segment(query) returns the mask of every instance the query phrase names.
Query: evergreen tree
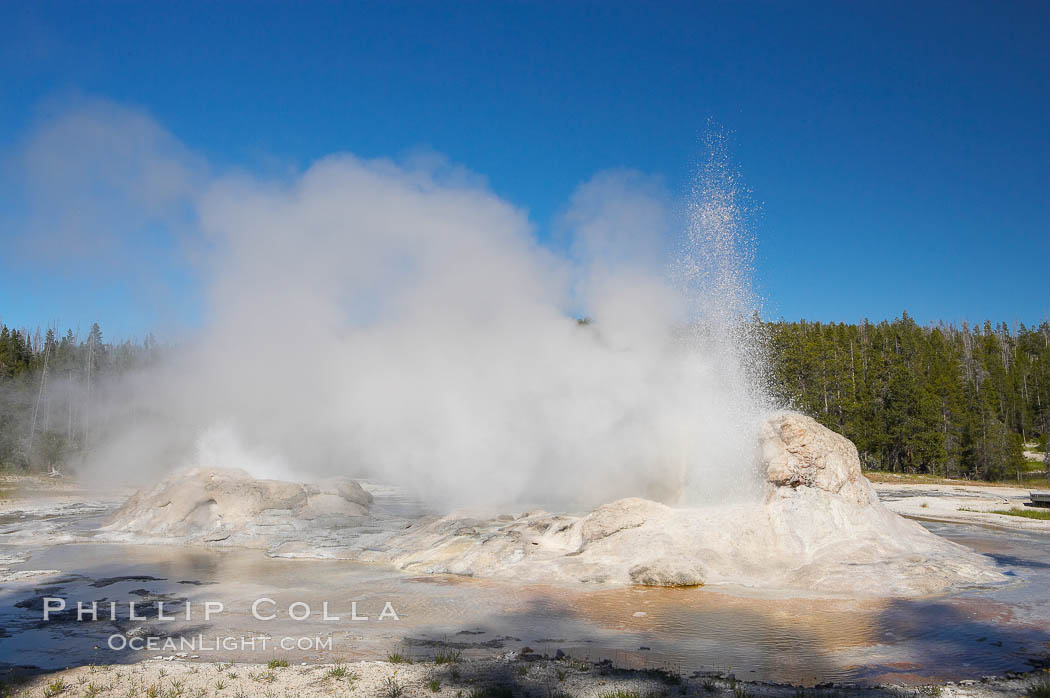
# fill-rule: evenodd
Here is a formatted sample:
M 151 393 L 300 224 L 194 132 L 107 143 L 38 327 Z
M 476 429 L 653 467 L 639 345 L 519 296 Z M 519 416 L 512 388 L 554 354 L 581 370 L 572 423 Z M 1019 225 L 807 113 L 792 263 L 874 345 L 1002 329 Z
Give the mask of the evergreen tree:
M 767 323 L 773 386 L 785 403 L 810 415 L 856 442 L 864 467 L 956 477 L 999 479 L 1022 476 L 1032 465 L 1024 462 L 1023 443 L 1034 441 L 1045 444 L 1050 422 L 1050 324 L 1044 321 L 1037 329 L 1020 325 L 1015 333 L 1004 323 L 986 323 L 978 329 L 945 325 L 921 327 L 906 313 L 892 322 L 823 325 L 804 321 Z

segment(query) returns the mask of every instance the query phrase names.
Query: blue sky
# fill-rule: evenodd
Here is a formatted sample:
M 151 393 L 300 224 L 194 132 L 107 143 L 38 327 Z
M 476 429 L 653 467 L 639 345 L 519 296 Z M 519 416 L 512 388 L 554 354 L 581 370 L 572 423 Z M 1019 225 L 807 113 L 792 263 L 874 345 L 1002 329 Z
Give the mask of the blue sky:
M 893 318 L 904 309 L 920 320 L 1036 322 L 1050 316 L 1050 32 L 1050 4 L 1025 2 L 717 3 L 38 3 L 0 5 L 0 150 L 9 157 L 41 118 L 72 97 L 99 98 L 145 110 L 180 141 L 218 166 L 263 171 L 300 167 L 337 150 L 375 158 L 429 147 L 487 178 L 494 192 L 528 211 L 543 238 L 577 186 L 604 168 L 626 167 L 661 176 L 672 192 L 684 194 L 702 151 L 699 140 L 709 118 L 733 132 L 734 156 L 760 210 L 755 221 L 758 250 L 756 274 L 768 317 L 846 320 Z M 85 323 L 97 318 L 112 336 L 137 334 L 168 319 L 127 277 L 39 270 L 14 254 L 0 253 L 0 315 L 7 324 Z M 192 279 L 174 269 L 161 273 L 185 301 L 182 319 L 192 324 L 196 301 Z M 161 257 L 170 243 L 159 236 L 153 250 L 146 232 L 144 255 Z M 11 192 L 0 195 L 0 205 L 12 212 L 22 204 Z M 0 234 L 9 240 L 27 233 L 9 225 Z

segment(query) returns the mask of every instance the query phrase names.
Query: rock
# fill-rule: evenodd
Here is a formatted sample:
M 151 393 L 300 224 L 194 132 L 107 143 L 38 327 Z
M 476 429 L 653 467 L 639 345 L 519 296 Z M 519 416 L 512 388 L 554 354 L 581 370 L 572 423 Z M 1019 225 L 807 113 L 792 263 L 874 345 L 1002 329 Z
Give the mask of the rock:
M 812 418 L 793 412 L 778 412 L 768 417 L 759 429 L 759 446 L 768 481 L 775 487 L 811 487 L 848 498 L 865 505 L 877 502 L 877 497 L 867 480 L 863 477 L 858 453 L 854 444 L 846 438 L 824 427 Z
M 592 543 L 624 530 L 641 526 L 651 517 L 662 514 L 667 507 L 659 503 L 637 498 L 630 498 L 616 501 L 599 507 L 582 520 L 580 528 L 583 543 Z
M 320 494 L 334 494 L 348 501 L 366 508 L 372 504 L 373 496 L 362 488 L 358 481 L 343 477 L 336 477 L 320 481 L 314 485 L 306 485 L 307 489 L 315 488 Z
M 478 518 L 465 513 L 411 520 L 387 516 L 382 524 L 368 512 L 373 500 L 354 480 L 337 479 L 311 485 L 252 479 L 243 471 L 186 471 L 135 495 L 109 521 L 110 534 L 197 543 L 265 547 L 271 555 L 346 559 L 391 564 L 405 571 L 507 579 L 516 583 L 605 584 L 663 586 L 729 585 L 810 595 L 903 596 L 933 594 L 963 587 L 1001 583 L 1007 580 L 990 559 L 940 537 L 885 508 L 862 473 L 857 450 L 848 439 L 795 412 L 769 414 L 758 430 L 763 492 L 758 499 L 698 508 L 673 508 L 647 499 L 629 498 L 611 502 L 580 516 L 533 510 L 514 517 Z
M 10 571 L 6 569 L 0 569 L 0 583 L 11 583 L 42 576 L 51 576 L 61 574 L 60 570 L 47 569 L 43 570 L 28 570 Z
M 659 586 L 676 587 L 699 586 L 704 584 L 705 579 L 702 567 L 698 564 L 682 560 L 662 558 L 643 564 L 635 565 L 629 569 L 630 580 L 635 584 L 647 586 Z
M 518 582 L 687 586 L 723 584 L 775 590 L 795 590 L 808 594 L 889 596 L 937 593 L 960 587 L 1004 582 L 1005 578 L 990 559 L 937 536 L 884 508 L 861 471 L 857 450 L 849 440 L 798 413 L 780 412 L 768 416 L 758 433 L 766 490 L 763 500 L 694 509 L 672 508 L 646 499 L 629 498 L 607 504 L 582 517 L 529 512 L 510 522 L 505 519 L 479 520 L 453 516 L 430 520 L 386 541 L 382 551 L 364 551 L 359 559 L 390 562 L 408 571 L 512 579 Z
M 362 516 L 367 514 L 367 508 L 358 503 L 351 501 L 336 494 L 317 494 L 308 497 L 306 505 L 300 510 L 299 515 L 305 518 L 314 518 L 320 516 Z
M 269 547 L 274 543 L 273 536 L 282 532 L 299 531 L 320 525 L 329 526 L 333 519 L 353 519 L 367 516 L 372 498 L 357 482 L 342 477 L 315 484 L 302 484 L 283 481 L 254 479 L 247 472 L 236 469 L 209 469 L 195 468 L 174 474 L 151 488 L 140 490 L 109 518 L 103 530 L 112 536 L 130 535 L 150 539 L 170 539 L 190 543 L 218 543 L 256 547 Z

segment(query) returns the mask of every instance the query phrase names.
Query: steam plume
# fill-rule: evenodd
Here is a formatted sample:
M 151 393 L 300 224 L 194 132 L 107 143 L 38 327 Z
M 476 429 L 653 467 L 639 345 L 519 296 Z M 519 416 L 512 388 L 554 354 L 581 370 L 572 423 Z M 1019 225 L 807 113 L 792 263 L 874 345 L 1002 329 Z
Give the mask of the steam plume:
M 693 194 L 687 230 L 676 238 L 672 200 L 655 179 L 630 171 L 601 172 L 574 193 L 560 224 L 573 241 L 566 256 L 543 246 L 526 214 L 486 188 L 475 176 L 438 159 L 402 163 L 335 154 L 290 177 L 266 178 L 244 174 L 204 175 L 215 170 L 151 122 L 164 147 L 161 185 L 178 195 L 178 223 L 170 225 L 199 255 L 206 321 L 196 336 L 184 338 L 161 370 L 131 378 L 110 439 L 92 457 L 97 472 L 156 472 L 192 463 L 246 467 L 257 474 L 300 479 L 335 474 L 369 476 L 398 483 L 446 504 L 488 502 L 580 508 L 623 496 L 647 496 L 671 502 L 716 501 L 748 492 L 757 418 L 766 407 L 760 379 L 761 355 L 743 328 L 756 303 L 750 288 L 750 247 L 728 158 L 716 149 Z M 124 171 L 151 171 L 158 154 L 141 147 L 128 149 Z M 118 139 L 124 120 L 146 118 L 109 106 L 107 126 Z M 87 176 L 92 162 L 73 159 L 62 168 Z M 157 194 L 130 188 L 126 195 L 154 204 Z M 62 154 L 38 148 L 33 158 L 58 158 Z

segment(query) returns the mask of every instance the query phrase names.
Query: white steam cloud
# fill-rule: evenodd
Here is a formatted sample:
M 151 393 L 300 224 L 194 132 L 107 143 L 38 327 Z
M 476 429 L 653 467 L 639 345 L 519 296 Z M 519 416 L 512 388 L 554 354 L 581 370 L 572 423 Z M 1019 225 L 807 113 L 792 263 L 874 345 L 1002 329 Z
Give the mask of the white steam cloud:
M 75 190 L 77 172 L 89 179 L 91 160 L 67 145 L 81 137 L 116 143 L 118 197 L 177 218 L 169 228 L 190 236 L 202 251 L 206 323 L 196 336 L 183 338 L 162 369 L 128 380 L 122 413 L 108 418 L 113 436 L 92 458 L 98 472 L 154 474 L 182 465 L 241 466 L 260 475 L 304 479 L 334 474 L 372 477 L 400 484 L 443 504 L 479 503 L 582 507 L 628 495 L 681 503 L 720 500 L 751 491 L 756 422 L 767 406 L 761 386 L 761 352 L 742 328 L 755 303 L 750 290 L 749 247 L 730 169 L 716 160 L 702 175 L 685 235 L 677 234 L 673 203 L 657 180 L 631 171 L 601 172 L 576 190 L 559 224 L 572 243 L 564 256 L 539 243 L 528 217 L 469 174 L 433 158 L 406 163 L 333 154 L 293 178 L 203 175 L 210 169 L 145 116 L 109 105 L 102 120 L 67 118 L 41 126 L 27 154 L 36 169 L 61 162 L 62 191 Z M 81 244 L 106 227 L 93 221 L 77 234 Z M 119 148 L 128 132 L 138 145 Z M 195 223 L 186 231 L 186 210 Z

